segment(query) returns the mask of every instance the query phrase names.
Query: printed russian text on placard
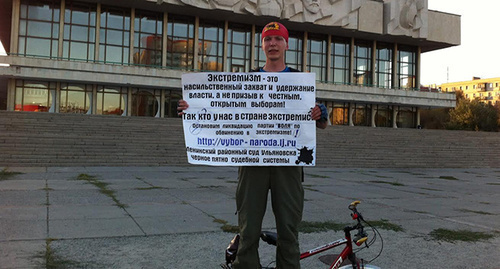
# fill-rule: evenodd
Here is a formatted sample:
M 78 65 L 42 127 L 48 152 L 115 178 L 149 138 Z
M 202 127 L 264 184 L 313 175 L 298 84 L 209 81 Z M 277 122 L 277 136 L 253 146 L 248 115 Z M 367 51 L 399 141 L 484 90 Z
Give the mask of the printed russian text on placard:
M 315 122 L 311 118 L 311 112 L 315 105 L 315 75 L 311 73 L 273 73 L 260 72 L 256 73 L 190 73 L 182 75 L 183 98 L 190 105 L 183 116 L 183 124 L 187 154 L 189 163 L 219 166 L 314 166 L 316 154 L 316 131 Z

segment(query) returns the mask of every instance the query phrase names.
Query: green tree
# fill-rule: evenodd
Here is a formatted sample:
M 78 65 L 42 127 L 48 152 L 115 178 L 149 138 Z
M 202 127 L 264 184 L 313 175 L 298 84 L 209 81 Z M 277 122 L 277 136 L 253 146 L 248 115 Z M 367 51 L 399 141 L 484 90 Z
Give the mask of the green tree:
M 497 131 L 498 129 L 499 113 L 496 108 L 491 105 L 482 102 L 476 99 L 471 101 L 466 99 L 457 100 L 457 105 L 455 109 L 450 111 L 450 121 L 446 125 L 446 129 L 481 131 Z

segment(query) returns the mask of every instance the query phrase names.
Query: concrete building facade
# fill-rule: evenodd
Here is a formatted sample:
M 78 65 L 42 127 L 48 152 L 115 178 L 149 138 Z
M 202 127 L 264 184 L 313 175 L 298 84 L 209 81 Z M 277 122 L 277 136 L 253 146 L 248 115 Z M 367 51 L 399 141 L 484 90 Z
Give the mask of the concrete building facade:
M 466 99 L 472 100 L 477 99 L 484 103 L 492 105 L 500 105 L 500 77 L 494 78 L 490 78 L 482 79 L 478 77 L 474 77 L 472 80 L 459 82 L 453 82 L 441 84 L 439 87 L 440 90 L 446 92 L 453 92 L 462 91 Z
M 206 71 L 247 72 L 255 67 L 264 65 L 265 57 L 260 48 L 260 30 L 268 21 L 280 21 L 289 29 L 290 35 L 286 60 L 289 66 L 316 74 L 317 100 L 328 105 L 331 124 L 413 128 L 419 125 L 419 110 L 423 108 L 455 106 L 455 96 L 449 93 L 427 91 L 420 88 L 420 54 L 460 44 L 460 16 L 429 10 L 427 0 L 324 0 L 320 1 L 296 0 L 121 0 L 0 0 L 2 23 L 0 37 L 7 52 L 7 56 L 0 56 L 0 62 L 10 66 L 0 68 L 0 108 L 12 111 L 32 111 L 52 113 L 75 113 L 132 116 L 175 117 L 176 102 L 181 98 L 181 73 Z

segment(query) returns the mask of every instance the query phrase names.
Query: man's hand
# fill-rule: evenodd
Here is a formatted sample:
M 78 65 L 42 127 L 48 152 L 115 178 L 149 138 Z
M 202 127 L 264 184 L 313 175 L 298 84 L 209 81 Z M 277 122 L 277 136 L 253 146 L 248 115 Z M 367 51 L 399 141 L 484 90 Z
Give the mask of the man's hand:
M 317 104 L 313 109 L 311 113 L 312 119 L 316 121 L 316 127 L 318 128 L 325 129 L 327 126 L 328 117 L 328 113 L 326 107 L 322 104 Z
M 183 101 L 182 99 L 178 101 L 177 112 L 178 110 L 178 115 L 181 116 L 185 113 L 182 111 L 186 109 L 190 106 L 188 104 L 184 99 Z

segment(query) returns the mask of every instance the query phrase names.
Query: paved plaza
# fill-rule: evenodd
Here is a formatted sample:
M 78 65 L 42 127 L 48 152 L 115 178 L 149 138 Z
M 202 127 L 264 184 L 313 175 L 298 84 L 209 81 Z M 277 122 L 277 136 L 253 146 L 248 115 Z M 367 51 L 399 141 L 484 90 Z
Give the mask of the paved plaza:
M 163 167 L 92 167 L 12 168 L 4 169 L 0 174 L 0 268 L 217 268 L 224 260 L 224 251 L 234 234 L 223 230 L 232 229 L 237 223 L 234 195 L 237 184 L 237 167 L 167 166 Z M 500 268 L 500 168 L 479 169 L 376 169 L 314 167 L 305 169 L 305 206 L 303 219 L 306 225 L 319 222 L 329 224 L 352 223 L 347 206 L 354 200 L 360 200 L 359 210 L 367 220 L 386 225 L 378 228 L 383 239 L 383 252 L 372 264 L 385 268 Z M 342 231 L 327 230 L 300 234 L 301 248 L 304 251 L 342 237 Z M 470 242 L 435 237 L 438 231 L 455 232 L 462 235 L 472 231 L 475 240 Z M 260 249 L 262 265 L 273 264 L 274 248 L 262 242 Z M 378 239 L 369 249 L 361 250 L 357 255 L 369 260 L 377 255 L 382 245 L 382 240 Z M 302 268 L 328 268 L 316 256 L 303 261 Z M 263 226 L 267 230 L 275 230 L 274 217 L 269 203 Z

